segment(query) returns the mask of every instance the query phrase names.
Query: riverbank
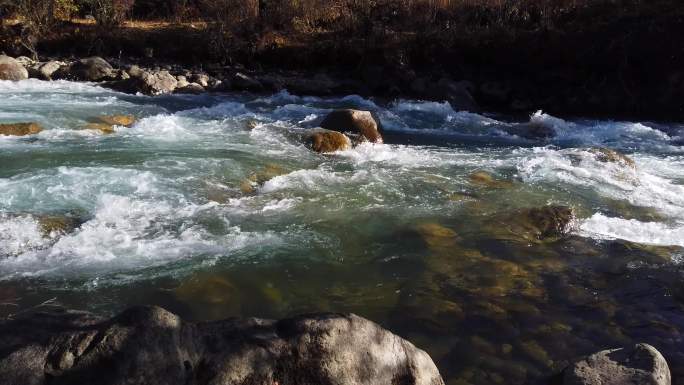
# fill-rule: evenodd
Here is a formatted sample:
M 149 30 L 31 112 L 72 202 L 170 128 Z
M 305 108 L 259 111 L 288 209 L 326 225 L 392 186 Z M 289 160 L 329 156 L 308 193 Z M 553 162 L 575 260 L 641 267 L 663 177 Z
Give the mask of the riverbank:
M 174 75 L 199 71 L 222 80 L 240 72 L 260 79 L 265 92 L 284 87 L 294 93 L 323 95 L 328 92 L 397 99 L 449 100 L 458 109 L 472 110 L 473 106 L 457 95 L 458 102 L 449 99 L 455 84 L 460 95 L 465 89 L 480 110 L 527 116 L 540 109 L 555 115 L 657 121 L 681 121 L 684 117 L 684 46 L 675 36 L 684 35 L 684 6 L 677 1 L 660 0 L 647 3 L 622 1 L 618 4 L 596 2 L 582 7 L 553 9 L 555 13 L 546 20 L 542 9 L 519 9 L 518 21 L 494 23 L 487 7 L 467 13 L 462 19 L 436 19 L 429 30 L 410 29 L 400 32 L 397 23 L 370 19 L 366 33 L 332 29 L 281 30 L 272 28 L 230 32 L 226 40 L 216 34 L 212 20 L 186 23 L 130 22 L 117 29 L 104 31 L 86 20 L 74 20 L 64 24 L 37 43 L 38 52 L 46 58 L 83 58 L 96 54 L 104 57 L 117 68 L 137 64 L 142 67 L 169 67 Z M 19 42 L 21 29 L 16 25 L 5 28 L 0 50 L 16 56 L 28 54 Z M 283 82 L 272 77 L 298 79 Z M 338 85 L 326 88 L 331 78 Z

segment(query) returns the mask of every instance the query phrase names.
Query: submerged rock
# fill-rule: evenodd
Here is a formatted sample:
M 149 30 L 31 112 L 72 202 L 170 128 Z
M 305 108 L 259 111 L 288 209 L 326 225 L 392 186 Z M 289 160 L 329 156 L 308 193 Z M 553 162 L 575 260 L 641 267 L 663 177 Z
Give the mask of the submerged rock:
M 0 80 L 5 80 L 16 81 L 28 79 L 28 72 L 26 68 L 19 62 L 15 59 L 11 57 L 3 55 L 0 55 Z
M 665 358 L 652 346 L 644 343 L 640 343 L 628 348 L 605 350 L 591 355 L 567 367 L 562 374 L 562 385 L 568 385 L 671 385 L 671 374 Z
M 369 111 L 364 111 L 348 109 L 338 110 L 329 113 L 320 125 L 323 128 L 344 133 L 349 133 L 360 138 L 361 141 L 368 141 L 374 143 L 382 143 L 383 139 L 378 124 Z
M 506 181 L 496 180 L 493 175 L 485 171 L 477 171 L 469 175 L 469 181 L 473 184 L 491 188 L 501 189 L 505 188 L 509 188 L 513 187 L 513 183 Z
M 601 162 L 608 163 L 615 163 L 623 165 L 635 169 L 636 165 L 633 159 L 615 150 L 608 148 L 592 148 L 588 151 L 593 154 L 596 160 Z
M 43 129 L 39 124 L 35 123 L 8 123 L 4 124 L 0 124 L 0 135 L 11 136 L 22 136 L 35 134 L 41 132 Z
M 81 226 L 84 221 L 78 218 L 66 216 L 40 216 L 36 217 L 37 220 L 44 235 L 52 237 L 69 233 Z
M 305 143 L 314 151 L 320 153 L 332 153 L 332 152 L 348 150 L 352 148 L 351 140 L 344 134 L 340 132 L 323 129 L 317 129 L 305 134 Z
M 571 208 L 563 206 L 543 206 L 545 207 L 520 209 L 509 213 L 497 216 L 484 228 L 496 238 L 501 239 L 514 241 L 541 242 L 554 241 L 566 235 L 574 218 L 574 213 Z
M 0 345 L 6 348 L 0 362 L 0 375 L 6 385 L 43 384 L 182 384 L 187 385 L 217 383 L 228 385 L 270 384 L 356 384 L 360 385 L 389 384 L 444 385 L 443 381 L 435 365 L 427 354 L 410 343 L 367 320 L 352 314 L 321 314 L 297 317 L 278 321 L 251 318 L 202 323 L 190 323 L 159 307 L 134 307 L 111 319 L 102 319 L 88 313 L 71 311 L 26 314 L 0 323 Z

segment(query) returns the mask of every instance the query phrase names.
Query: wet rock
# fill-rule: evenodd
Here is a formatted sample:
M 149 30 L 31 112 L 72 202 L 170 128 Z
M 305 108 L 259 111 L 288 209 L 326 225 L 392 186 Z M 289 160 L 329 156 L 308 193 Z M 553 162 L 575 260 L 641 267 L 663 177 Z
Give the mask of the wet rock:
M 623 165 L 635 169 L 636 165 L 633 159 L 615 150 L 607 148 L 592 148 L 588 151 L 593 154 L 596 160 L 601 162 L 608 163 L 614 163 Z
M 39 124 L 35 123 L 8 123 L 4 124 L 0 124 L 0 135 L 11 136 L 23 136 L 35 134 L 41 132 L 43 129 Z
M 134 307 L 109 320 L 96 317 L 88 313 L 70 311 L 26 314 L 0 322 L 0 344 L 6 348 L 0 362 L 0 375 L 6 385 L 33 384 L 81 384 L 96 383 L 104 385 L 125 384 L 205 384 L 209 383 L 234 384 L 393 384 L 444 385 L 439 372 L 427 353 L 371 322 L 355 315 L 335 314 L 321 314 L 297 317 L 278 321 L 250 318 L 201 323 L 185 322 L 177 316 L 158 307 Z
M 16 81 L 28 79 L 28 72 L 25 67 L 20 64 L 17 60 L 11 57 L 3 55 L 0 55 L 0 80 L 5 80 Z
M 457 233 L 453 230 L 436 223 L 421 223 L 416 226 L 417 231 L 431 250 L 436 251 L 442 248 L 450 248 L 456 245 L 456 241 L 458 240 Z
M 630 347 L 617 349 L 605 350 L 589 356 L 571 365 L 562 371 L 562 385 L 625 385 L 629 384 L 640 385 L 671 385 L 671 374 L 665 358 L 651 345 L 641 343 Z
M 92 119 L 86 127 L 88 129 L 98 130 L 105 134 L 114 133 L 114 126 L 118 126 L 129 127 L 133 125 L 136 121 L 135 116 L 131 115 L 104 115 Z
M 563 206 L 545 206 L 538 208 L 533 208 L 521 209 L 495 218 L 487 227 L 496 238 L 517 241 L 541 242 L 548 241 L 554 241 L 566 235 L 574 218 L 574 213 L 571 208 Z
M 531 341 L 524 341 L 519 344 L 519 347 L 525 354 L 538 363 L 543 366 L 552 367 L 553 362 L 547 352 L 535 341 L 529 340 Z
M 91 57 L 82 59 L 72 64 L 69 70 L 71 79 L 86 81 L 98 81 L 107 80 L 113 77 L 114 69 L 107 61 L 100 57 Z
M 469 175 L 469 181 L 473 184 L 491 188 L 501 189 L 514 187 L 512 182 L 506 181 L 496 180 L 493 175 L 485 171 L 477 171 Z
M 240 189 L 244 194 L 254 193 L 258 187 L 262 185 L 269 180 L 277 176 L 285 174 L 286 170 L 282 167 L 276 164 L 270 164 L 266 165 L 259 170 L 250 174 L 249 177 L 240 182 Z
M 37 216 L 37 220 L 44 235 L 51 237 L 55 237 L 59 235 L 67 234 L 73 231 L 82 225 L 84 221 L 78 218 L 66 216 Z
M 383 139 L 378 124 L 369 111 L 365 111 L 349 109 L 331 111 L 320 124 L 321 127 L 329 130 L 341 132 L 347 134 L 347 133 L 359 137 L 361 141 L 368 141 L 374 143 L 382 143 Z
M 315 129 L 305 135 L 305 141 L 308 147 L 309 147 L 314 151 L 320 153 L 332 153 L 332 152 L 348 150 L 352 148 L 351 140 L 344 134 L 340 132 L 323 129 Z

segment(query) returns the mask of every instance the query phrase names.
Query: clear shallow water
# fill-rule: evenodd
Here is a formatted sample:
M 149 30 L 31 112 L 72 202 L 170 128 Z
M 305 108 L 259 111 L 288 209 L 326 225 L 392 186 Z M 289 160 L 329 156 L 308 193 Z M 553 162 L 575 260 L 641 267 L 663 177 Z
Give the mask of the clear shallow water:
M 683 125 L 558 119 L 540 112 L 530 118 L 532 123 L 551 128 L 558 134 L 550 141 L 532 141 L 508 134 L 525 122 L 455 111 L 446 103 L 411 101 L 380 102 L 353 96 L 326 99 L 297 97 L 284 92 L 270 96 L 249 95 L 144 97 L 124 95 L 82 83 L 28 81 L 16 83 L 0 82 L 0 122 L 37 121 L 47 129 L 31 137 L 0 137 L 0 315 L 9 316 L 43 303 L 111 313 L 133 304 L 158 304 L 193 320 L 246 316 L 279 317 L 309 311 L 351 311 L 373 319 L 429 351 L 450 384 L 523 384 L 537 382 L 578 355 L 635 341 L 652 343 L 668 357 L 676 384 L 684 375 L 684 353 L 681 332 L 684 322 L 684 150 Z M 304 147 L 298 137 L 305 128 L 314 127 L 327 112 L 340 106 L 373 110 L 382 121 L 388 145 L 365 145 L 334 155 L 316 155 Z M 550 205 L 571 206 L 576 214 L 570 235 L 542 242 L 529 237 L 522 209 Z M 138 123 L 108 136 L 83 128 L 89 119 L 104 114 L 134 114 Z M 44 216 L 76 218 L 81 225 L 67 234 L 46 234 L 39 221 Z M 609 147 L 630 155 L 636 166 L 600 161 L 589 148 Z M 488 185 L 471 180 L 471 173 L 488 171 L 498 181 Z

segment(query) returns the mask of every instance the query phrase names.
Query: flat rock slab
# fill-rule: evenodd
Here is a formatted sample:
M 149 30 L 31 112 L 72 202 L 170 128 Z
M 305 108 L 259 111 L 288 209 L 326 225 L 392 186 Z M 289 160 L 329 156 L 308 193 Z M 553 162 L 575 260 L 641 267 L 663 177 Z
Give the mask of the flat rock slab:
M 246 385 L 255 384 L 340 385 L 344 384 L 444 385 L 435 364 L 425 352 L 368 320 L 349 314 L 320 314 L 297 317 L 278 321 L 250 318 L 201 323 L 185 322 L 176 315 L 157 307 L 133 307 L 110 319 L 99 318 L 89 313 L 69 311 L 30 314 L 0 323 L 0 377 L 4 385 L 65 384 L 203 384 Z

